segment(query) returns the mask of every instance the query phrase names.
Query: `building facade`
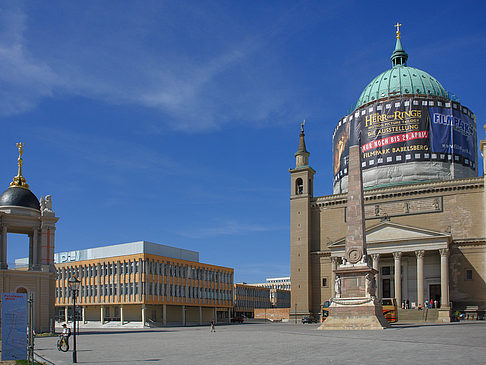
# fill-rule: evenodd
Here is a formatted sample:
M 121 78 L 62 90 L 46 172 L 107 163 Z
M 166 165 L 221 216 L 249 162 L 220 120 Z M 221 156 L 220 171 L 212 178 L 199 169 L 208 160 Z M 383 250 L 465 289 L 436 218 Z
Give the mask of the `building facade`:
M 237 283 L 234 286 L 234 316 L 245 316 L 250 318 L 254 318 L 254 312 L 255 308 L 271 308 L 272 304 L 270 300 L 270 289 L 268 288 L 251 285 L 247 284 Z
M 313 197 L 314 171 L 309 164 L 309 153 L 306 148 L 303 127 L 300 135 L 295 168 L 291 169 L 290 222 L 292 301 L 290 316 L 300 317 L 320 314 L 324 303 L 335 296 L 333 270 L 343 262 L 346 230 L 347 174 L 346 151 L 352 139 L 361 146 L 363 172 L 365 187 L 364 195 L 366 235 L 368 259 L 379 273 L 377 281 L 378 296 L 396 298 L 399 303 L 406 301 L 417 307 L 426 301 L 435 300 L 442 309 L 442 319 L 447 320 L 451 309 L 462 310 L 470 305 L 484 311 L 486 304 L 486 194 L 483 177 L 477 177 L 476 152 L 477 148 L 475 116 L 470 110 L 457 102 L 429 74 L 405 65 L 408 57 L 401 45 L 400 35 L 397 31 L 397 44 L 392 56 L 392 68 L 376 78 L 366 87 L 353 112 L 339 121 L 334 134 L 334 195 Z M 453 143 L 437 144 L 437 139 L 454 139 Z M 480 149 L 486 157 L 486 142 L 481 140 Z
M 230 320 L 230 313 L 233 306 L 233 284 L 234 270 L 230 268 L 206 264 L 198 262 L 199 253 L 144 241 L 135 242 L 56 254 L 56 306 L 59 320 L 66 321 L 70 315 L 72 298 L 68 285 L 68 279 L 74 276 L 81 281 L 76 303 L 81 307 L 80 315 L 82 323 L 98 322 L 102 325 L 109 323 L 123 325 L 128 323 L 152 326 L 205 324 L 213 320 L 221 322 Z
M 250 284 L 252 285 L 264 287 L 272 289 L 289 290 L 291 290 L 291 282 L 290 277 L 279 277 L 277 278 L 266 278 L 266 280 L 264 283 L 260 283 Z

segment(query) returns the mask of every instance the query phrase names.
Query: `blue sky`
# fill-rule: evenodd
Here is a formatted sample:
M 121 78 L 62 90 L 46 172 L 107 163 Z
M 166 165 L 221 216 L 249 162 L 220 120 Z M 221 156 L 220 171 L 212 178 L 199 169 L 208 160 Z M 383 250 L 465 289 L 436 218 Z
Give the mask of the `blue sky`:
M 385 2 L 341 1 L 198 1 L 10 1 L 0 3 L 0 118 L 2 127 L 0 157 L 4 190 L 17 172 L 15 142 L 24 141 L 24 175 L 36 196 L 52 194 L 54 209 L 59 218 L 56 235 L 56 252 L 138 240 L 146 240 L 199 251 L 201 261 L 235 268 L 235 281 L 260 282 L 266 277 L 289 275 L 289 168 L 295 164 L 293 155 L 297 148 L 300 121 L 306 119 L 306 140 L 312 167 L 316 170 L 315 195 L 331 194 L 331 131 L 358 98 L 365 86 L 377 75 L 391 67 L 390 56 L 395 46 L 395 22 L 402 23 L 402 43 L 409 56 L 408 64 L 432 74 L 478 116 L 478 138 L 484 138 L 483 121 L 486 115 L 485 95 L 486 26 L 483 16 L 486 6 L 480 1 Z M 9 260 L 27 255 L 27 237 L 10 234 L 8 250 Z

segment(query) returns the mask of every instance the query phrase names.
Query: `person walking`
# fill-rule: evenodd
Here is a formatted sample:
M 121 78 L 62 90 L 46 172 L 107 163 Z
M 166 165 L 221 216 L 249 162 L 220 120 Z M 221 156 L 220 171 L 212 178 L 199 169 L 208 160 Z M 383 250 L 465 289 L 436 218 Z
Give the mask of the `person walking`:
M 214 321 L 211 321 L 210 324 L 210 332 L 216 332 L 215 330 L 215 326 Z

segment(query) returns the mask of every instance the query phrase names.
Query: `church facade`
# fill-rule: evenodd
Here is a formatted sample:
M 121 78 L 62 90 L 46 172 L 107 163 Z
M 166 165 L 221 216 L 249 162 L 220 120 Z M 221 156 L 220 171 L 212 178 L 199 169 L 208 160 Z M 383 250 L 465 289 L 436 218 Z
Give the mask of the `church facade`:
M 440 309 L 440 319 L 447 321 L 451 310 L 463 310 L 467 307 L 476 307 L 480 311 L 486 309 L 486 193 L 484 187 L 484 177 L 477 177 L 477 151 L 476 120 L 474 114 L 448 94 L 438 81 L 427 73 L 405 65 L 408 57 L 401 45 L 400 33 L 397 29 L 397 43 L 391 58 L 393 67 L 377 77 L 365 88 L 353 112 L 340 120 L 333 134 L 334 158 L 334 195 L 314 197 L 314 171 L 310 165 L 302 126 L 296 160 L 296 167 L 290 170 L 291 180 L 290 208 L 291 276 L 292 283 L 291 316 L 318 316 L 322 311 L 324 303 L 334 296 L 334 270 L 343 262 L 346 230 L 347 169 L 349 145 L 357 144 L 361 146 L 364 189 L 365 219 L 368 259 L 379 273 L 377 279 L 377 295 L 382 298 L 396 298 L 398 304 L 405 302 L 416 308 L 432 300 Z M 481 141 L 480 146 L 483 156 L 486 152 L 486 141 Z

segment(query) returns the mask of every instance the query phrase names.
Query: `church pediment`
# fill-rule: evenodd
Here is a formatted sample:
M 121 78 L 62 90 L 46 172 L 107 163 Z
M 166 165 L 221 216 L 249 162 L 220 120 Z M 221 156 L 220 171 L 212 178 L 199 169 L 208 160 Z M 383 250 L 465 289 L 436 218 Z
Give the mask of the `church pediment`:
M 402 225 L 386 221 L 388 222 L 382 222 L 367 229 L 366 232 L 366 240 L 368 248 L 379 247 L 384 245 L 388 246 L 405 245 L 409 244 L 413 245 L 431 243 L 448 243 L 451 238 L 450 234 L 409 226 Z M 328 246 L 331 250 L 344 248 L 345 242 L 345 237 L 344 237 Z

